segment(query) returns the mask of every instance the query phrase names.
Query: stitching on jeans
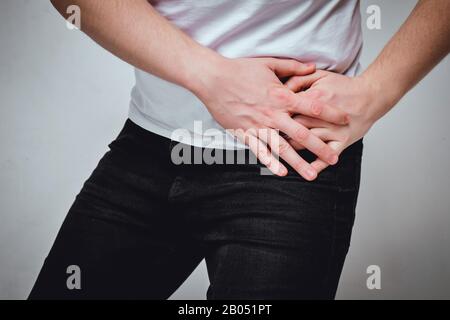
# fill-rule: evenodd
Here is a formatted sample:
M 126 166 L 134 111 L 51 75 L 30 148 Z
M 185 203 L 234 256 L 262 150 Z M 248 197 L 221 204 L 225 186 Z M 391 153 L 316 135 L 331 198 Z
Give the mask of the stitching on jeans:
M 326 288 L 328 288 L 328 284 L 330 279 L 331 267 L 333 259 L 334 259 L 336 247 L 336 226 L 337 221 L 336 217 L 337 205 L 337 201 L 336 199 L 335 204 L 333 209 L 333 213 L 332 217 L 333 217 L 332 237 L 330 249 L 330 255 L 328 259 L 327 271 L 326 272 L 324 284 Z
M 217 286 L 215 285 L 217 281 L 219 270 L 222 266 L 223 265 L 223 261 L 227 260 L 229 255 L 229 245 L 226 245 L 225 248 L 225 254 L 224 252 L 222 259 L 221 257 L 215 269 L 215 273 L 213 279 L 210 279 L 210 284 L 208 289 L 210 292 L 216 288 Z M 230 289 L 228 286 L 226 290 L 222 289 L 224 293 L 228 295 L 230 293 Z M 215 292 L 211 293 L 210 294 L 210 298 L 213 299 L 215 298 Z M 205 263 L 206 261 L 206 256 L 205 258 Z
M 323 284 L 325 288 L 328 288 L 328 284 L 330 279 L 331 267 L 332 262 L 335 254 L 335 247 L 336 229 L 337 217 L 336 217 L 338 201 L 339 195 L 340 197 L 341 190 L 340 186 L 338 184 L 338 170 L 336 170 L 335 177 L 335 183 L 337 187 L 336 193 L 334 199 L 334 203 L 332 215 L 333 220 L 331 245 L 330 246 L 330 254 L 328 258 L 327 266 L 327 270 L 325 275 L 325 279 Z
M 324 284 L 328 287 L 330 278 L 331 268 L 331 263 L 333 260 L 336 248 L 336 235 L 337 225 L 336 227 L 337 219 L 337 209 L 338 199 L 340 195 L 343 191 L 349 191 L 343 188 L 339 188 L 340 189 L 336 194 L 335 200 L 335 204 L 333 210 L 333 229 L 332 233 L 331 254 L 329 258 L 326 275 Z M 357 175 L 355 183 L 356 183 L 356 187 L 351 190 L 355 192 L 356 196 L 355 196 L 353 208 L 353 212 L 355 212 L 356 208 L 357 197 L 359 190 L 359 184 L 358 180 L 360 180 L 361 162 L 361 157 L 355 159 L 355 166 L 359 166 L 357 170 Z M 338 179 L 336 171 L 336 183 Z

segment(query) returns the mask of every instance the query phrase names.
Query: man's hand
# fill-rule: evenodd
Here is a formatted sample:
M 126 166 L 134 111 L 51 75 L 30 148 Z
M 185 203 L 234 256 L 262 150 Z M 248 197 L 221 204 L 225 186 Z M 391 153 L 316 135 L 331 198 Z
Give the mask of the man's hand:
M 312 133 L 302 124 L 292 119 L 292 114 L 300 114 L 313 118 L 319 117 L 325 121 L 339 125 L 346 124 L 348 120 L 345 112 L 336 108 L 332 108 L 324 101 L 318 100 L 308 95 L 297 96 L 278 79 L 295 75 L 306 75 L 314 72 L 314 66 L 303 64 L 294 60 L 267 58 L 242 58 L 238 59 L 224 59 L 219 63 L 208 69 L 205 76 L 199 76 L 203 80 L 201 84 L 192 90 L 202 101 L 216 120 L 220 124 L 226 129 L 233 129 L 233 133 L 255 153 L 259 160 L 275 174 L 282 176 L 287 174 L 287 169 L 273 156 L 272 152 L 282 158 L 308 181 L 316 178 L 317 172 L 311 165 L 301 158 L 292 146 L 279 134 L 278 130 L 285 134 L 318 156 L 324 163 L 334 165 L 338 160 L 337 152 Z
M 266 128 L 262 136 L 267 136 L 268 144 L 272 151 L 277 153 L 308 180 L 314 179 L 317 174 L 311 165 L 302 160 L 292 147 L 283 139 L 278 139 L 279 136 L 275 129 L 279 129 L 304 145 L 327 163 L 333 164 L 337 161 L 335 152 L 303 126 L 294 121 L 290 116 L 296 112 L 311 116 L 320 115 L 332 122 L 340 123 L 344 116 L 342 112 L 336 112 L 322 104 L 298 97 L 283 86 L 278 77 L 284 77 L 307 74 L 314 71 L 314 66 L 306 66 L 293 60 L 285 60 L 269 58 L 229 59 L 195 41 L 156 11 L 147 0 L 124 1 L 120 0 L 97 1 L 85 0 L 52 0 L 53 4 L 64 17 L 67 6 L 74 4 L 80 6 L 83 12 L 82 30 L 103 47 L 125 61 L 142 70 L 192 91 L 203 101 L 216 120 L 227 129 L 241 129 L 245 132 L 240 137 L 257 155 L 262 163 L 267 164 L 274 174 L 284 175 L 287 171 L 277 160 L 269 154 L 259 130 Z
M 317 71 L 313 74 L 302 77 L 292 77 L 285 84 L 300 97 L 318 99 L 324 103 L 344 111 L 349 115 L 349 124 L 344 126 L 340 126 L 321 120 L 302 115 L 293 116 L 295 120 L 309 129 L 314 135 L 327 142 L 329 146 L 336 150 L 339 154 L 349 146 L 363 137 L 368 131 L 376 120 L 373 111 L 380 109 L 376 104 L 384 103 L 383 102 L 376 88 L 371 85 L 364 77 L 358 77 L 352 78 L 338 74 L 325 71 Z M 311 165 L 319 172 L 326 168 L 328 164 L 320 159 L 316 159 Z M 296 149 L 302 149 L 305 147 L 295 141 L 289 141 Z M 306 91 L 300 91 L 306 89 Z
M 370 127 L 371 122 L 363 111 L 365 106 L 369 105 L 368 95 L 373 96 L 368 82 L 382 89 L 384 100 L 390 101 L 373 110 L 376 119 L 383 115 L 442 59 L 450 52 L 450 0 L 420 0 L 412 14 L 375 61 L 357 81 L 336 75 L 323 78 L 316 87 L 323 87 L 336 94 L 322 97 L 319 101 L 312 98 L 311 92 L 297 96 L 283 86 L 278 78 L 306 74 L 305 66 L 293 61 L 269 58 L 243 59 L 226 59 L 211 49 L 200 45 L 158 13 L 147 0 L 124 1 L 120 0 L 97 1 L 85 0 L 51 0 L 55 7 L 65 17 L 68 5 L 79 5 L 83 11 L 82 30 L 101 46 L 125 61 L 142 70 L 179 85 L 195 93 L 205 104 L 218 122 L 228 129 L 268 129 L 277 142 L 268 143 L 269 147 L 276 152 L 307 179 L 312 180 L 316 175 L 315 167 L 319 169 L 337 161 L 334 151 L 303 125 L 292 119 L 293 114 L 319 118 L 328 122 L 339 124 L 343 123 L 344 113 L 325 104 L 339 102 L 342 110 L 354 112 L 352 118 L 357 125 L 350 125 L 348 142 L 337 145 L 329 143 L 338 150 L 362 134 Z M 280 175 L 286 174 L 286 167 L 276 170 L 272 167 L 280 162 L 261 150 L 268 150 L 257 134 L 243 134 L 242 138 L 260 157 L 260 162 L 269 163 L 269 169 Z M 275 129 L 279 129 L 294 140 L 319 156 L 323 160 L 310 165 L 301 159 Z M 376 95 L 377 101 L 382 95 Z
M 363 136 L 367 132 L 374 122 L 381 118 L 416 84 L 437 64 L 450 52 L 450 0 L 419 0 L 414 10 L 399 30 L 384 48 L 380 54 L 362 75 L 355 78 L 350 78 L 339 75 L 321 71 L 307 78 L 296 77 L 289 79 L 287 84 L 292 90 L 299 91 L 304 88 L 312 87 L 304 93 L 300 93 L 301 96 L 320 96 L 320 100 L 350 113 L 350 124 L 346 127 L 337 127 L 323 122 L 300 116 L 296 117 L 297 121 L 310 128 L 312 132 L 326 141 L 339 152 Z M 320 172 L 328 165 L 322 161 L 318 160 L 311 164 Z

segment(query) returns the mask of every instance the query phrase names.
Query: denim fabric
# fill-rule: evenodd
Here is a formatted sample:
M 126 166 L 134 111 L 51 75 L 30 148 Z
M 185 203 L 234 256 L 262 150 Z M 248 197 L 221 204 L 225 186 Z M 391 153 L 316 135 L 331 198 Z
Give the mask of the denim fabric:
M 261 164 L 211 165 L 174 165 L 170 157 L 174 142 L 145 130 L 128 120 L 119 135 L 78 194 L 60 230 L 30 295 L 29 299 L 88 299 L 105 298 L 164 299 L 169 297 L 187 278 L 204 257 L 206 261 L 210 283 L 207 299 L 333 299 L 350 242 L 359 185 L 362 150 L 362 141 L 358 141 L 343 153 L 338 164 L 325 170 L 315 182 L 307 182 L 291 169 L 286 177 L 260 175 Z M 78 265 L 81 271 L 81 289 L 69 290 L 66 285 L 69 265 Z M 315 158 L 307 151 L 300 151 L 301 155 L 308 160 Z

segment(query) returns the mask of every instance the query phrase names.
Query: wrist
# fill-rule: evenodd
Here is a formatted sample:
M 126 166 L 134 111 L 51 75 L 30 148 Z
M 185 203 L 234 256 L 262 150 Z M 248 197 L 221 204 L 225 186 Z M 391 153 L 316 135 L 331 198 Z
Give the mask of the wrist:
M 187 71 L 181 85 L 201 99 L 206 96 L 209 90 L 209 83 L 220 76 L 228 59 L 213 51 L 207 48 L 200 48 L 202 49 L 194 53 L 187 63 Z
M 365 72 L 357 77 L 363 85 L 368 99 L 367 118 L 368 121 L 373 124 L 386 114 L 398 101 L 398 98 L 393 94 L 391 88 L 386 88 L 381 81 L 378 81 L 377 78 L 371 75 L 370 72 Z

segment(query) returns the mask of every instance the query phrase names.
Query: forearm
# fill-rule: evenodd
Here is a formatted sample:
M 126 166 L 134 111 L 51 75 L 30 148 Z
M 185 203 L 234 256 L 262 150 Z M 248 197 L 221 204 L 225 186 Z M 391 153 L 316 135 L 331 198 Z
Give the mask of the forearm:
M 381 103 L 372 111 L 375 121 L 386 113 L 416 84 L 436 65 L 450 52 L 450 0 L 420 0 L 416 7 L 407 20 L 386 46 L 377 58 L 361 76 L 371 85 L 378 94 Z
M 202 72 L 212 68 L 223 58 L 213 51 L 200 45 L 164 18 L 145 0 L 52 0 L 53 5 L 64 16 L 68 5 L 78 5 L 81 10 L 81 29 L 96 42 L 115 55 L 134 66 L 159 77 L 187 88 L 194 92 L 202 83 Z

